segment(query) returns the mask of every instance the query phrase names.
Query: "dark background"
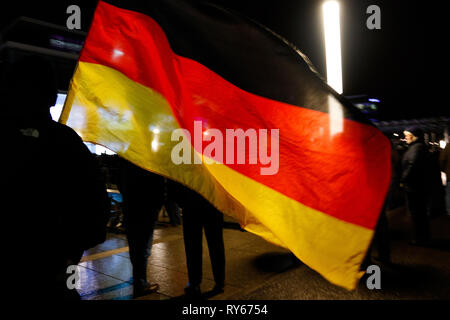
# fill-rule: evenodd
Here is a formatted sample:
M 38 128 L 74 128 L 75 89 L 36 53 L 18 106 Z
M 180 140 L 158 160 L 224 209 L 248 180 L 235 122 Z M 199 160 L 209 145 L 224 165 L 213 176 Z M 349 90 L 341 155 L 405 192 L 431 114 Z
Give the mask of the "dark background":
M 400 0 L 340 0 L 341 8 L 341 30 L 344 96 L 364 94 L 381 100 L 379 119 L 389 120 L 418 118 L 449 115 L 447 88 L 448 53 L 445 44 L 448 38 L 446 24 L 447 18 L 443 2 L 435 1 L 424 2 Z M 281 0 L 275 1 L 253 0 L 210 0 L 214 2 L 235 10 L 262 23 L 288 40 L 307 55 L 320 73 L 326 75 L 321 8 L 322 0 Z M 95 7 L 96 1 L 89 0 L 35 1 L 25 1 L 17 0 L 12 2 L 3 1 L 0 7 L 0 28 L 6 27 L 17 16 L 25 16 L 65 26 L 68 15 L 65 9 L 72 4 L 80 5 L 82 20 L 82 31 L 88 31 Z M 374 4 L 381 8 L 381 30 L 368 30 L 365 22 L 369 16 L 366 12 L 367 7 Z

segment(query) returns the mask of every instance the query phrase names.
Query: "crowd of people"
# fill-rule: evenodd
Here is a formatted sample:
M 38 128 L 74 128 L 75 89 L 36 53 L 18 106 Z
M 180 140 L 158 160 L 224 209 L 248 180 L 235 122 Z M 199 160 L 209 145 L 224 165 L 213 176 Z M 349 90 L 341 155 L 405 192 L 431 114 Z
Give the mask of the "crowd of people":
M 12 274 L 6 281 L 9 292 L 20 292 L 31 285 L 43 293 L 40 297 L 59 299 L 79 298 L 74 290 L 67 290 L 67 266 L 79 264 L 84 251 L 105 241 L 107 223 L 110 216 L 110 204 L 106 190 L 104 178 L 98 164 L 79 136 L 70 128 L 52 120 L 48 109 L 55 104 L 57 92 L 56 82 L 51 64 L 41 58 L 28 57 L 13 65 L 7 76 L 4 113 L 7 120 L 2 129 L 7 131 L 6 149 L 8 153 L 6 171 L 6 198 L 13 205 L 4 221 L 13 232 L 8 253 L 14 263 L 13 268 L 9 267 L 8 274 Z M 133 272 L 133 295 L 137 297 L 159 290 L 158 284 L 147 282 L 147 266 L 152 247 L 154 228 L 161 208 L 167 201 L 182 211 L 183 232 L 189 283 L 185 290 L 186 298 L 198 299 L 202 297 L 200 286 L 202 279 L 202 237 L 204 229 L 208 245 L 215 284 L 209 294 L 214 295 L 223 292 L 225 287 L 225 253 L 223 237 L 223 215 L 201 196 L 187 187 L 138 167 L 124 159 L 120 159 L 118 186 L 123 198 L 124 222 Z M 374 243 L 378 248 L 380 259 L 388 263 L 390 259 L 386 214 L 396 185 L 403 187 L 414 228 L 414 237 L 411 243 L 415 245 L 425 245 L 430 238 L 429 219 L 434 210 L 440 210 L 442 201 L 434 197 L 442 187 L 440 183 L 440 171 L 445 172 L 449 178 L 449 145 L 438 157 L 428 151 L 419 128 L 405 128 L 406 148 L 392 147 L 392 183 L 378 224 Z M 447 182 L 447 214 L 450 206 L 449 194 L 450 188 Z M 37 276 L 29 277 L 30 271 Z
M 412 238 L 408 244 L 419 246 L 427 246 L 431 244 L 430 220 L 438 216 L 446 214 L 450 217 L 450 187 L 448 181 L 444 187 L 441 175 L 441 171 L 449 178 L 450 159 L 450 147 L 448 143 L 444 150 L 428 147 L 424 140 L 424 133 L 420 127 L 416 126 L 406 127 L 403 133 L 404 139 L 391 140 L 391 181 L 376 228 L 371 248 L 368 252 L 362 265 L 362 269 L 373 263 L 372 248 L 376 249 L 377 253 L 376 262 L 388 266 L 392 265 L 390 250 L 390 234 L 386 211 L 400 207 L 406 204 L 412 223 Z
M 124 225 L 129 246 L 129 252 L 133 270 L 133 296 L 137 297 L 157 291 L 160 285 L 147 282 L 147 265 L 151 252 L 154 228 L 161 208 L 164 204 L 171 212 L 170 206 L 180 207 L 182 211 L 183 231 L 189 282 L 185 290 L 185 299 L 202 299 L 200 287 L 202 280 L 202 249 L 203 229 L 207 240 L 215 283 L 215 287 L 207 292 L 208 297 L 224 292 L 225 280 L 225 253 L 223 237 L 223 215 L 201 196 L 188 188 L 176 182 L 145 170 L 120 157 L 118 186 L 123 198 Z M 168 200 L 165 193 L 165 190 L 168 194 Z M 176 218 L 172 217 L 172 221 Z
M 407 146 L 404 150 L 401 161 L 401 168 L 400 185 L 404 191 L 408 210 L 411 216 L 413 227 L 413 238 L 410 244 L 419 245 L 426 245 L 430 240 L 430 218 L 450 212 L 448 208 L 449 204 L 445 199 L 445 194 L 449 192 L 448 184 L 445 189 L 441 177 L 441 172 L 448 173 L 448 159 L 449 145 L 442 151 L 432 148 L 428 148 L 424 140 L 424 135 L 422 130 L 417 127 L 408 127 L 403 132 Z

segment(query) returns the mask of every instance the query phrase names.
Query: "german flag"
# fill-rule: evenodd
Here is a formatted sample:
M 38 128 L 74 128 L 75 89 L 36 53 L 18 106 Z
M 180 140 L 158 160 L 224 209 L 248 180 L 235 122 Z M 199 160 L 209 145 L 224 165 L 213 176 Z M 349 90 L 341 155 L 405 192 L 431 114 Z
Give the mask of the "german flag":
M 387 138 L 364 118 L 353 106 L 324 83 L 304 55 L 282 38 L 258 23 L 215 5 L 197 1 L 154 0 L 150 1 L 100 1 L 73 77 L 61 120 L 76 130 L 84 140 L 105 146 L 138 166 L 180 182 L 204 196 L 220 211 L 237 219 L 243 228 L 291 251 L 301 260 L 334 284 L 353 290 L 363 273 L 358 270 L 371 241 L 390 180 L 390 144 Z

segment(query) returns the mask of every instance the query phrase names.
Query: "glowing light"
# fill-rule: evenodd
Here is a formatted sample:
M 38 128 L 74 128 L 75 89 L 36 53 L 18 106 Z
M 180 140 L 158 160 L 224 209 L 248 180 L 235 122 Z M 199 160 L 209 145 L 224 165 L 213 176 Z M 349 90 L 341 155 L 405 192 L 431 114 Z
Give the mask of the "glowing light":
M 397 133 L 392 134 L 397 137 L 400 135 Z
M 152 149 L 153 151 L 157 151 L 159 146 L 158 140 L 156 139 L 154 139 L 151 144 Z
M 84 142 L 85 145 L 87 146 L 91 153 L 94 153 L 98 155 L 106 154 L 108 155 L 112 155 L 116 154 L 116 153 L 107 148 L 103 147 L 103 146 L 88 142 Z
M 114 155 L 115 153 L 107 148 L 104 147 L 100 145 L 96 145 L 96 152 L 94 152 L 98 155 L 105 154 L 110 155 Z
M 339 6 L 338 1 L 326 1 L 323 5 L 323 16 L 325 43 L 326 57 L 327 79 L 328 84 L 337 92 L 340 94 L 343 92 L 342 77 L 341 52 Z
M 113 52 L 112 58 L 115 59 L 116 59 L 124 55 L 124 52 L 120 50 L 116 49 L 114 49 Z
M 343 129 L 344 122 L 343 109 L 341 104 L 331 95 L 329 95 L 328 98 L 328 103 L 330 130 L 330 135 L 333 136 L 336 134 L 343 132 L 344 128 Z
M 64 105 L 56 105 L 50 108 L 50 112 L 51 116 L 54 121 L 59 121 L 60 116 L 62 112 L 63 106 Z
M 77 104 L 72 105 L 72 106 L 70 114 L 66 124 L 73 129 L 82 137 L 80 133 L 85 131 L 86 127 L 86 109 L 78 104 Z
M 447 144 L 445 140 L 440 140 L 439 143 L 439 145 L 441 149 L 445 149 L 446 145 Z
M 369 99 L 368 100 L 368 101 L 373 102 L 378 102 L 379 104 L 380 100 L 372 98 L 371 98 Z
M 152 124 L 150 124 L 148 128 L 148 130 L 155 134 L 156 135 L 160 134 L 161 133 L 161 129 L 159 127 Z
M 55 105 L 50 108 L 50 112 L 51 116 L 54 121 L 59 121 L 60 115 L 61 115 L 64 104 L 66 98 L 66 94 L 59 94 L 58 92 L 57 97 L 57 99 Z

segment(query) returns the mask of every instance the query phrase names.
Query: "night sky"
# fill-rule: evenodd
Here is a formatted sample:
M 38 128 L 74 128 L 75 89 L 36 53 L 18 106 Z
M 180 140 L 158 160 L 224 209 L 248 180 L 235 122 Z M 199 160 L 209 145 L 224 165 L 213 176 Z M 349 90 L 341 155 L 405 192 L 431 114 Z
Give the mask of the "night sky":
M 381 119 L 404 119 L 450 115 L 447 99 L 446 73 L 448 65 L 445 43 L 448 38 L 446 24 L 447 18 L 443 2 L 433 1 L 422 2 L 401 0 L 341 0 L 341 29 L 344 96 L 364 94 L 381 100 Z M 210 0 L 239 12 L 262 23 L 288 40 L 307 55 L 320 73 L 326 75 L 321 12 L 321 0 L 279 0 L 275 1 L 253 0 Z M 12 5 L 1 4 L 0 18 L 1 26 L 7 25 L 12 18 L 22 15 L 54 23 L 65 26 L 67 17 L 66 9 L 69 4 L 78 4 L 82 11 L 82 31 L 88 31 L 96 1 L 79 0 L 49 1 L 16 1 Z M 369 30 L 366 26 L 367 17 L 366 8 L 372 4 L 378 5 L 381 9 L 381 30 Z

